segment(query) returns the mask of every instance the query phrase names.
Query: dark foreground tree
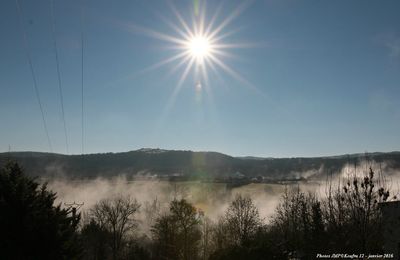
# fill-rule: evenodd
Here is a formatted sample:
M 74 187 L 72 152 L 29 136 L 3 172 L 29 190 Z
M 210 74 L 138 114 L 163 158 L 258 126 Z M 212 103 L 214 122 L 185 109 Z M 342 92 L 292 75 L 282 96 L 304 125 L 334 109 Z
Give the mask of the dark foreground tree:
M 269 229 L 274 238 L 274 242 L 287 257 L 300 257 L 306 259 L 314 259 L 318 253 L 327 254 L 338 252 L 344 252 L 350 254 L 376 254 L 383 253 L 383 231 L 382 227 L 383 221 L 379 207 L 379 203 L 389 200 L 390 193 L 384 181 L 377 177 L 371 168 L 369 171 L 360 176 L 356 173 L 339 181 L 335 184 L 329 181 L 326 187 L 326 197 L 319 198 L 315 195 L 304 193 L 298 188 L 285 191 L 273 217 Z
M 174 259 L 178 260 L 181 259 L 185 260 L 194 259 L 198 259 L 199 255 L 199 245 L 201 237 L 199 213 L 190 203 L 183 199 L 181 200 L 175 200 L 170 203 L 170 210 L 169 214 L 163 215 L 158 218 L 152 229 L 153 237 L 155 245 L 155 259 Z
M 327 244 L 326 237 L 328 236 L 324 230 L 323 218 L 321 210 L 321 204 L 317 197 L 314 194 L 302 192 L 299 187 L 291 189 L 286 189 L 282 196 L 280 204 L 277 206 L 275 214 L 272 219 L 270 226 L 270 233 L 274 235 L 274 240 L 279 249 L 288 257 L 301 257 L 307 259 L 314 259 L 316 254 L 325 252 L 321 246 Z
M 77 233 L 77 226 L 80 219 L 80 215 L 73 215 L 71 210 L 61 208 L 61 205 L 55 206 L 54 202 L 56 198 L 56 194 L 48 190 L 45 185 L 41 185 L 34 180 L 24 175 L 22 170 L 16 162 L 8 162 L 0 171 L 0 250 L 2 259 L 75 259 L 79 257 L 81 250 Z
M 269 238 L 258 211 L 251 198 L 247 196 L 237 195 L 233 201 L 230 204 L 223 217 L 218 222 L 214 228 L 213 233 L 213 238 L 214 252 L 210 255 L 210 259 L 216 259 L 220 260 L 225 259 L 266 259 L 270 256 Z
M 104 199 L 97 203 L 90 211 L 90 216 L 92 220 L 102 230 L 109 233 L 109 239 L 107 240 L 111 248 L 113 260 L 122 258 L 121 254 L 124 249 L 125 242 L 128 240 L 128 233 L 134 232 L 137 225 L 136 215 L 139 211 L 140 205 L 136 199 L 132 199 L 129 197 L 117 196 L 111 199 Z
M 341 249 L 347 252 L 361 252 L 365 254 L 374 253 L 383 253 L 383 232 L 382 228 L 383 221 L 379 207 L 379 203 L 387 201 L 390 197 L 390 193 L 385 181 L 380 174 L 377 177 L 371 167 L 368 172 L 364 173 L 363 176 L 357 176 L 357 172 L 351 177 L 346 178 L 341 184 L 338 184 L 338 189 L 332 190 L 330 187 L 327 193 L 327 198 L 324 204 L 323 211 L 326 221 L 326 229 L 329 235 L 329 249 L 332 251 Z
M 224 220 L 227 226 L 228 233 L 233 240 L 234 244 L 242 245 L 254 236 L 260 227 L 262 223 L 259 213 L 258 208 L 254 204 L 251 198 L 247 196 L 237 195 L 231 203 L 229 207 L 225 213 Z
M 111 254 L 108 242 L 111 238 L 111 234 L 106 229 L 102 227 L 93 220 L 90 220 L 90 222 L 82 227 L 81 234 L 84 249 L 83 258 L 88 260 L 107 259 L 107 256 Z

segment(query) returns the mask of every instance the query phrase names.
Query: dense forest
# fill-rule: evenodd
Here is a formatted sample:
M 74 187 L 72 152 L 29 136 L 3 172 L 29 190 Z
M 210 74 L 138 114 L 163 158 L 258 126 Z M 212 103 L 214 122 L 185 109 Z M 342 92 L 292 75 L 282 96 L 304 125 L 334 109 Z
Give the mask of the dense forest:
M 34 178 L 25 175 L 18 163 L 8 161 L 0 171 L 0 221 L 2 238 L 0 245 L 1 259 L 185 259 L 314 259 L 317 254 L 339 253 L 383 253 L 383 219 L 379 209 L 380 202 L 398 199 L 390 193 L 388 184 L 380 174 L 376 174 L 371 168 L 360 175 L 354 175 L 338 183 L 328 181 L 325 196 L 318 196 L 314 193 L 302 191 L 299 187 L 286 189 L 271 219 L 261 219 L 259 211 L 250 197 L 238 195 L 231 201 L 228 207 L 217 220 L 212 220 L 202 211 L 193 206 L 189 201 L 177 194 L 166 209 L 162 209 L 157 199 L 142 204 L 132 197 L 119 195 L 98 201 L 94 206 L 82 213 L 75 204 L 67 205 L 56 205 L 55 200 L 57 195 L 44 184 L 40 185 Z M 148 230 L 140 229 L 137 219 L 139 212 L 146 215 Z
M 32 152 L 22 152 L 0 153 L 0 162 L 10 159 L 17 160 L 29 176 L 40 176 L 55 177 L 60 176 L 78 178 L 113 177 L 122 174 L 127 176 L 146 175 L 153 175 L 164 176 L 172 174 L 180 174 L 184 176 L 196 178 L 204 178 L 226 177 L 238 172 L 249 177 L 264 176 L 272 179 L 277 178 L 289 178 L 298 177 L 307 172 L 307 177 L 325 177 L 327 173 L 337 173 L 346 165 L 357 165 L 364 161 L 380 164 L 385 169 L 400 169 L 400 152 L 384 153 L 357 154 L 327 157 L 303 158 L 270 158 L 234 157 L 219 153 L 213 152 L 176 151 L 156 149 L 141 149 L 135 151 L 120 153 L 113 153 L 78 155 L 68 155 Z

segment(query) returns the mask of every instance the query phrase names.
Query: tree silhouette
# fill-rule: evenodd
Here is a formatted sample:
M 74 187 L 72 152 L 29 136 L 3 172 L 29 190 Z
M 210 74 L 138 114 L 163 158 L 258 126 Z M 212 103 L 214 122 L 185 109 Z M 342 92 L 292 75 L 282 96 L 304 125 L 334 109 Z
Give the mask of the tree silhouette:
M 236 244 L 242 245 L 254 235 L 260 227 L 262 223 L 257 207 L 253 203 L 252 198 L 240 195 L 237 195 L 231 203 L 229 207 L 225 213 L 224 219 L 227 226 L 227 230 L 229 234 Z
M 78 240 L 77 228 L 80 218 L 80 214 L 73 215 L 71 209 L 64 209 L 59 205 L 55 206 L 56 193 L 49 191 L 45 185 L 41 185 L 31 178 L 26 177 L 19 165 L 15 162 L 7 162 L 5 166 L 0 170 L 0 250 L 2 259 L 75 259 L 79 257 L 81 251 L 80 244 Z
M 153 236 L 155 243 L 157 257 L 163 259 L 184 259 L 182 260 L 197 259 L 199 256 L 199 243 L 201 238 L 200 223 L 199 215 L 196 209 L 189 203 L 183 199 L 181 200 L 173 200 L 170 204 L 170 210 L 169 214 L 160 216 L 156 221 L 156 222 L 152 229 Z
M 118 259 L 118 255 L 122 250 L 124 240 L 127 233 L 133 231 L 137 225 L 137 222 L 135 218 L 136 212 L 137 214 L 141 205 L 135 200 L 137 199 L 133 200 L 129 197 L 118 196 L 111 199 L 106 199 L 102 200 L 95 205 L 90 211 L 90 215 L 95 222 L 99 225 L 101 229 L 108 231 L 111 239 L 109 240 L 112 251 L 113 259 Z
M 382 234 L 382 225 L 383 221 L 379 207 L 379 203 L 389 200 L 390 192 L 383 177 L 375 177 L 375 172 L 370 168 L 368 172 L 364 172 L 361 176 L 355 171 L 352 176 L 345 178 L 338 186 L 336 190 L 329 189 L 327 193 L 327 199 L 324 204 L 323 212 L 326 217 L 326 228 L 329 233 L 330 246 L 333 250 L 344 249 L 348 251 L 361 252 L 366 254 L 371 253 L 382 252 L 383 243 Z
M 109 251 L 108 242 L 111 236 L 111 234 L 104 228 L 103 228 L 93 220 L 90 220 L 90 222 L 82 227 L 81 234 L 84 248 L 84 252 L 83 259 L 94 259 L 92 260 L 101 259 L 107 259 L 107 255 L 110 255 Z
M 230 204 L 224 215 L 219 220 L 216 224 L 213 230 L 213 252 L 208 259 L 216 259 L 220 260 L 225 259 L 264 259 L 268 255 L 270 250 L 268 245 L 269 239 L 266 231 L 263 226 L 263 222 L 259 215 L 259 212 L 257 208 L 250 197 L 238 194 Z

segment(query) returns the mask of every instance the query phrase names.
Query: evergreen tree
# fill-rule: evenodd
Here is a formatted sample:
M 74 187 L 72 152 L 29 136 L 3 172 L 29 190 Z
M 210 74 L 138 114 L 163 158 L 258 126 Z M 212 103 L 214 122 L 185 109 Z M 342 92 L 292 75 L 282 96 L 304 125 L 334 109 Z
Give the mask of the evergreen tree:
M 31 178 L 25 176 L 22 170 L 18 164 L 14 162 L 8 162 L 0 171 L 0 250 L 2 259 L 75 259 L 79 257 L 81 251 L 80 244 L 78 240 L 77 227 L 80 219 L 80 215 L 72 214 L 72 209 L 64 209 L 59 205 L 53 205 L 56 198 L 56 193 L 49 191 L 45 185 L 41 185 Z

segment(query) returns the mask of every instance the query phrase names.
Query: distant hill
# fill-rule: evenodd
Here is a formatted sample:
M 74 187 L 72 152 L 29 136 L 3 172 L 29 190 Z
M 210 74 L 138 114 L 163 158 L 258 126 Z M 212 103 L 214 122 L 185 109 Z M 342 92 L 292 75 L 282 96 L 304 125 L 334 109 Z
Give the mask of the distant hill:
M 129 176 L 143 175 L 154 176 L 161 176 L 172 175 L 196 177 L 227 177 L 239 173 L 249 177 L 263 176 L 270 179 L 299 177 L 314 178 L 324 176 L 328 173 L 338 173 L 346 164 L 358 166 L 363 159 L 383 166 L 383 170 L 400 170 L 400 152 L 357 154 L 327 157 L 301 158 L 270 158 L 248 157 L 235 157 L 215 152 L 200 152 L 150 149 L 146 148 L 134 151 L 118 153 L 110 153 L 79 155 L 66 155 L 50 153 L 30 152 L 22 152 L 0 153 L 0 163 L 10 159 L 18 161 L 29 175 L 47 177 L 58 176 L 78 178 L 111 177 L 121 174 Z

